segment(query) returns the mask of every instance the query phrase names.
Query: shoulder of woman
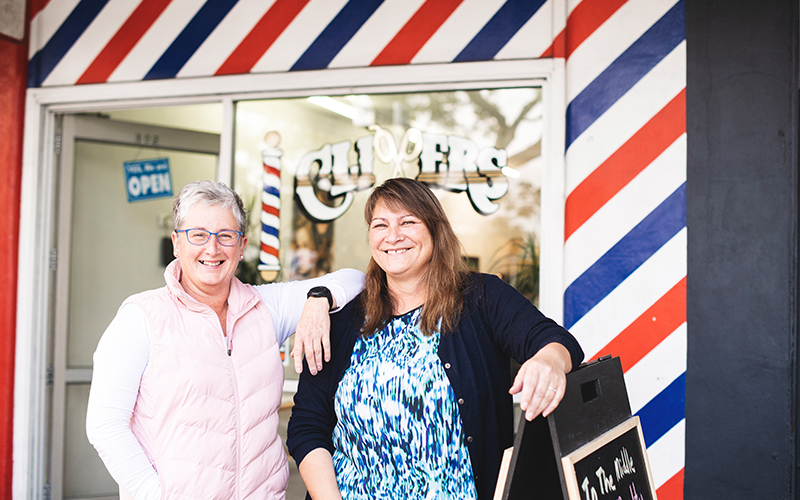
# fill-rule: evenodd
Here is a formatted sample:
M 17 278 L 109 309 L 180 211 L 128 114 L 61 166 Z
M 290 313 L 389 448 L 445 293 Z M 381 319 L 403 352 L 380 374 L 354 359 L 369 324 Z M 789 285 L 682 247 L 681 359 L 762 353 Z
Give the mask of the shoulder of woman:
M 465 291 L 468 295 L 471 292 L 480 291 L 484 293 L 487 291 L 493 290 L 510 286 L 500 278 L 497 275 L 484 273 L 472 273 L 465 279 Z
M 167 286 L 144 291 L 131 295 L 124 300 L 119 309 L 121 309 L 127 305 L 135 305 L 143 308 L 143 303 L 150 299 L 161 295 L 168 294 L 168 290 Z

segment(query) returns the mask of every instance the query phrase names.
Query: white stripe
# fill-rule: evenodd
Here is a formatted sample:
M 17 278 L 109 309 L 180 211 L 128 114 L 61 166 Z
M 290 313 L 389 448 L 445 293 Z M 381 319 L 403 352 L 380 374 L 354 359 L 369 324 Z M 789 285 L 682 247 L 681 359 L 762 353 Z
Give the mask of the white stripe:
M 184 66 L 178 73 L 176 77 L 207 76 L 213 75 L 251 31 L 273 4 L 275 0 L 239 0 L 190 58 Z
M 196 0 L 173 0 L 151 26 L 110 76 L 108 81 L 137 81 L 142 80 L 152 67 L 170 46 L 200 9 L 204 2 Z
M 647 449 L 647 453 L 651 468 L 653 481 L 656 489 L 660 487 L 683 469 L 685 462 L 685 419 L 678 423 Z
M 583 0 L 568 0 L 568 15 L 570 15 L 575 9 L 582 1 Z
M 281 181 L 280 177 L 272 174 L 263 173 L 262 177 L 262 181 L 264 185 L 275 188 L 280 190 L 281 186 Z M 271 196 L 267 193 L 264 194 Z
M 417 11 L 425 0 L 387 0 L 381 5 L 334 58 L 329 65 L 330 68 L 341 67 L 361 67 L 368 66 L 391 41 Z
M 456 58 L 459 54 L 489 21 L 504 4 L 506 0 L 464 0 L 425 44 L 412 60 L 412 64 L 442 62 L 449 62 Z
M 673 332 L 626 372 L 624 376 L 632 413 L 636 413 L 686 371 L 687 343 L 687 327 L 685 321 Z
M 575 280 L 644 219 L 686 181 L 686 134 L 683 134 L 669 147 L 576 230 L 570 236 L 564 246 L 564 275 L 565 283 L 571 283 Z
M 261 222 L 271 227 L 278 229 L 280 228 L 280 218 L 273 215 L 265 212 L 261 212 Z
M 663 16 L 667 12 L 676 4 L 675 0 L 628 0 L 584 41 L 570 56 L 567 63 L 567 101 L 570 102 L 605 70 Z
M 540 8 L 497 53 L 494 60 L 507 59 L 538 58 L 552 43 L 553 39 L 557 33 L 553 33 L 553 6 L 554 0 L 547 0 Z
M 29 59 L 31 58 L 46 45 L 60 27 L 78 4 L 80 0 L 52 0 L 31 20 L 30 26 L 29 41 Z
M 262 251 L 260 251 L 260 261 L 266 266 L 276 267 L 280 267 L 279 259 L 272 255 Z
M 280 243 L 279 239 L 274 236 L 267 233 L 261 232 L 260 238 L 260 242 L 264 244 L 273 248 L 280 249 Z
M 686 228 L 683 228 L 599 303 L 574 324 L 570 330 L 580 343 L 586 355 L 586 359 L 591 359 L 619 333 L 650 307 L 677 283 L 686 276 L 687 243 Z
M 138 6 L 138 3 L 127 0 L 111 0 L 106 5 L 43 82 L 41 86 L 64 85 L 73 85 L 101 52 Z
M 566 174 L 566 190 L 568 194 L 615 152 L 686 87 L 686 46 L 683 42 L 667 56 L 581 134 L 569 147 L 565 159 L 568 166 Z
M 262 203 L 275 208 L 280 209 L 281 207 L 280 201 L 280 197 L 262 191 L 261 199 Z
M 288 71 L 298 60 L 346 4 L 348 0 L 311 0 L 296 17 L 255 65 L 251 72 L 267 72 Z

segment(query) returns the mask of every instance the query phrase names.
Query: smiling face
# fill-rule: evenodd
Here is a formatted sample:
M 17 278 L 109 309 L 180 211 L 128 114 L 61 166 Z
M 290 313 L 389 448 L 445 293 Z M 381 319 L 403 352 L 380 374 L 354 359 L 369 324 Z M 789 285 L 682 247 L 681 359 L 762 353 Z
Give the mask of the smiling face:
M 424 285 L 424 279 L 430 264 L 433 251 L 433 242 L 430 232 L 421 220 L 402 207 L 392 211 L 382 201 L 375 206 L 369 228 L 369 239 L 372 258 L 387 275 L 387 281 L 390 289 L 397 286 L 407 289 L 409 285 L 420 287 Z
M 227 296 L 232 278 L 247 242 L 246 236 L 241 238 L 238 244 L 230 247 L 220 245 L 213 234 L 204 245 L 192 245 L 187 239 L 185 233 L 173 233 L 172 237 L 175 254 L 179 258 L 182 270 L 181 283 L 187 293 L 202 302 L 204 298 Z M 222 230 L 239 230 L 238 224 L 231 210 L 218 206 L 212 206 L 199 202 L 187 213 L 182 229 L 197 228 L 217 233 Z

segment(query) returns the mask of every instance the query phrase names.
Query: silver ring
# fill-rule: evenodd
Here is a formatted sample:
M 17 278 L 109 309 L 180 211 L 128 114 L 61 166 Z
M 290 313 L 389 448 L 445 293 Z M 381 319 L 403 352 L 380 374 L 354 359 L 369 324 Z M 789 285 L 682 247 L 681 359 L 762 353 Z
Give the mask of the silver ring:
M 548 387 L 548 389 L 552 390 L 555 393 L 557 393 L 557 390 L 556 389 L 552 387 Z

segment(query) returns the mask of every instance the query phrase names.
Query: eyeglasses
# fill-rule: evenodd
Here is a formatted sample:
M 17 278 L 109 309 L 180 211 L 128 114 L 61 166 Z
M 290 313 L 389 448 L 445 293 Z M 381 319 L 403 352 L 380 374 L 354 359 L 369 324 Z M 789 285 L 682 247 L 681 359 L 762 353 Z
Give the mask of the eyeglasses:
M 229 247 L 237 245 L 244 233 L 233 230 L 224 230 L 217 232 L 212 232 L 202 229 L 192 228 L 190 229 L 175 230 L 176 233 L 185 232 L 188 242 L 194 245 L 203 245 L 210 240 L 211 235 L 215 235 L 217 240 L 220 245 Z

